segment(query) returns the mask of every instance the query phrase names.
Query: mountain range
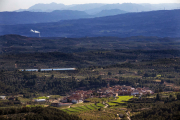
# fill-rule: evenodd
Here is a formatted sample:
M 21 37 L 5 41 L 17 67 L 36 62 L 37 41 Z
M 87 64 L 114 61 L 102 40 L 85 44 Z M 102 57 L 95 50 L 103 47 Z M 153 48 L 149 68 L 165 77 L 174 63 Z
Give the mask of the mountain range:
M 51 12 L 55 10 L 73 10 L 84 11 L 88 13 L 89 14 L 93 14 L 93 15 L 98 13 L 102 11 L 103 10 L 118 9 L 129 12 L 140 12 L 145 11 L 160 10 L 164 10 L 178 9 L 180 8 L 180 4 L 176 3 L 160 4 L 142 4 L 128 3 L 118 4 L 120 3 L 112 4 L 105 4 L 99 3 L 81 4 L 67 5 L 54 3 L 46 4 L 40 4 L 40 3 L 32 6 L 28 9 L 24 10 L 26 11 L 43 12 Z M 17 10 L 20 11 L 25 11 L 23 10 Z
M 122 10 L 116 9 L 113 9 L 109 10 L 103 10 L 100 12 L 94 15 L 90 15 L 83 11 L 71 10 L 55 10 L 51 12 L 32 12 L 28 11 L 16 12 L 0 12 L 1 19 L 0 20 L 0 24 L 3 25 L 23 24 L 39 23 L 56 22 L 60 21 L 61 20 L 68 20 L 84 18 L 93 18 L 97 17 L 110 16 L 114 15 L 127 13 L 127 12 Z
M 48 12 L 31 12 L 27 11 L 19 12 L 0 12 L 0 15 L 2 19 L 0 19 L 0 24 L 5 25 L 20 24 L 37 23 L 55 22 L 62 20 L 75 19 L 84 18 L 88 18 L 91 16 L 89 15 L 83 11 L 79 11 L 65 10 L 54 10 L 56 11 Z
M 180 10 L 178 9 L 176 10 L 163 10 L 146 12 L 132 13 L 128 13 L 112 16 L 93 18 L 73 20 L 65 20 L 57 22 L 42 23 L 32 24 L 7 25 L 0 25 L 0 35 L 11 34 L 17 34 L 30 37 L 37 37 L 40 35 L 30 32 L 31 29 L 40 31 L 42 33 L 40 33 L 42 37 L 83 37 L 88 36 L 86 37 L 108 36 L 113 36 L 122 37 L 137 36 L 141 35 L 146 36 L 170 37 L 180 37 L 180 14 L 179 16 Z
M 54 3 L 46 4 L 40 4 L 40 3 L 32 6 L 28 9 L 22 9 L 12 12 L 0 12 L 0 24 L 3 25 L 23 24 L 40 23 L 53 22 L 57 22 L 61 20 L 68 20 L 84 18 L 91 18 L 109 16 L 127 13 L 130 12 L 139 12 L 146 11 L 170 9 L 180 8 L 180 4 L 136 4 L 132 3 L 114 4 L 90 3 L 92 4 L 81 4 L 67 5 Z

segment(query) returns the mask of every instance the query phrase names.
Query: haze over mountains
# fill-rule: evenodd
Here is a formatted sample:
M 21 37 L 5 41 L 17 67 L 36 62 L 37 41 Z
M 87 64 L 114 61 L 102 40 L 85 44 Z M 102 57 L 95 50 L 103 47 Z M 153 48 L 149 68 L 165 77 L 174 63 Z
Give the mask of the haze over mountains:
M 0 25 L 0 35 L 11 34 L 17 34 L 26 36 L 31 37 L 38 37 L 38 34 L 37 34 L 30 32 L 31 29 L 40 31 L 42 37 L 82 37 L 89 36 L 87 37 L 106 36 L 128 37 L 131 36 L 148 36 L 169 37 L 180 37 L 180 10 L 176 9 L 178 10 L 168 10 L 152 11 L 148 12 L 130 13 L 122 14 L 113 16 L 94 18 L 83 19 L 73 20 L 66 20 L 57 22 L 43 23 L 33 24 L 5 25 Z
M 62 20 L 75 19 L 84 18 L 88 18 L 91 16 L 89 15 L 83 11 L 79 11 L 65 10 L 54 10 L 56 11 L 48 12 L 31 12 L 27 11 L 19 12 L 0 12 L 0 17 L 1 15 L 2 19 L 0 19 L 0 24 L 6 25 L 19 24 L 37 23 L 54 22 L 56 22 Z
M 84 18 L 90 18 L 106 16 L 110 16 L 114 15 L 127 13 L 127 12 L 122 10 L 116 9 L 113 9 L 109 10 L 103 10 L 100 12 L 94 15 L 90 15 L 83 11 L 71 10 L 55 10 L 51 12 L 32 12 L 28 11 L 16 12 L 0 12 L 0 15 L 2 19 L 0 19 L 0 24 L 5 25 L 21 24 L 38 23 L 55 22 L 62 20 L 68 20 Z
M 140 12 L 144 11 L 161 10 L 165 10 L 163 9 L 169 10 L 174 9 L 178 9 L 180 8 L 180 4 L 175 3 L 161 4 L 142 4 L 128 3 L 118 4 L 120 3 L 114 4 L 104 4 L 100 3 L 82 4 L 66 5 L 62 4 L 52 3 L 50 4 L 37 4 L 33 6 L 32 5 L 29 9 L 23 10 L 17 10 L 20 11 L 27 11 L 44 12 L 51 12 L 55 10 L 73 10 L 84 11 L 88 13 L 89 14 L 95 14 L 101 12 L 103 10 L 118 9 L 129 12 Z

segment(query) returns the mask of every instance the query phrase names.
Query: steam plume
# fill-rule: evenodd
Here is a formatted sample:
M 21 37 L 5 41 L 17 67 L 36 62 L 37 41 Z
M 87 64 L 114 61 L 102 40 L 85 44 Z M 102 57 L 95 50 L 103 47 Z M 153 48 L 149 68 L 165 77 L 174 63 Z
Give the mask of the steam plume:
M 39 38 L 40 36 L 40 32 L 35 30 L 31 30 L 33 29 L 29 30 L 34 33 L 39 33 Z
M 35 31 L 31 29 L 30 31 L 33 32 Z
M 34 33 L 40 33 L 40 32 L 35 30 Z

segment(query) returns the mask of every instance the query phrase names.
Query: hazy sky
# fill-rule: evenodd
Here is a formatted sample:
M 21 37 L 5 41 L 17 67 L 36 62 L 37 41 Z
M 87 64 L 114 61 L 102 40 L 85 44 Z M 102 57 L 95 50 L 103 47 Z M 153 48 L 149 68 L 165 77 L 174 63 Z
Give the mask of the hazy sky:
M 62 3 L 68 5 L 72 4 L 76 4 L 93 3 L 106 3 L 110 4 L 115 3 L 149 3 L 153 4 L 164 3 L 180 3 L 180 0 L 73 0 L 75 1 L 71 0 L 0 0 L 0 11 L 11 11 L 21 9 L 27 9 L 35 4 L 40 3 L 51 3 L 53 2 L 58 3 Z

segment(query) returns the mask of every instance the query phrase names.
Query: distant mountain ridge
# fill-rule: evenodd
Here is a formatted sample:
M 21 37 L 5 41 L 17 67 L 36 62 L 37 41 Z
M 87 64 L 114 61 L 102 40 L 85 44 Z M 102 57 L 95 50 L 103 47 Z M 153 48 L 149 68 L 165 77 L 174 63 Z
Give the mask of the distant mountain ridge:
M 43 12 L 51 12 L 55 10 L 73 10 L 84 11 L 88 13 L 89 14 L 96 14 L 102 11 L 103 10 L 118 9 L 129 12 L 140 12 L 144 11 L 161 10 L 165 10 L 180 9 L 180 4 L 176 3 L 160 4 L 142 4 L 128 3 L 118 4 L 120 3 L 112 4 L 105 4 L 99 3 L 81 4 L 65 5 L 63 4 L 51 3 L 49 4 L 37 4 L 32 6 L 28 9 L 26 11 Z
M 169 37 L 180 37 L 180 14 L 179 16 L 180 10 L 178 9 L 176 10 L 164 10 L 147 12 L 133 13 L 129 13 L 112 16 L 96 18 L 83 19 L 73 20 L 66 20 L 57 22 L 47 23 L 32 24 L 18 25 L 12 25 L 14 26 L 6 25 L 0 25 L 0 35 L 11 34 L 16 34 L 33 37 L 38 37 L 38 35 L 31 32 L 29 30 L 34 29 L 40 31 L 42 37 L 82 37 L 89 36 L 87 37 L 108 36 L 126 37 L 133 36 L 148 36 Z
M 60 21 L 60 20 L 77 19 L 82 18 L 86 18 L 91 17 L 88 14 L 82 11 L 63 10 L 54 10 L 56 11 L 48 12 L 31 12 L 27 11 L 21 12 L 0 12 L 0 15 L 2 19 L 0 19 L 0 24 L 22 24 L 37 23 L 54 22 Z
M 94 15 L 94 16 L 99 17 L 105 16 L 109 16 L 121 14 L 127 13 L 127 12 L 122 10 L 116 9 L 111 9 L 109 10 L 103 10 L 100 12 Z
M 146 11 L 146 8 L 143 6 L 138 4 L 128 3 L 124 3 L 122 4 L 107 4 L 97 8 L 91 9 L 84 11 L 87 12 L 89 14 L 97 13 L 102 11 L 103 10 L 120 9 L 119 10 L 130 12 L 138 12 L 139 9 L 139 13 L 141 11 Z
M 92 9 L 103 6 L 104 4 L 93 3 L 91 4 L 83 4 L 69 5 L 65 5 L 60 3 L 60 4 L 55 3 L 51 3 L 49 4 L 36 4 L 32 6 L 28 9 L 26 10 L 29 11 L 36 11 L 40 10 L 42 12 L 50 12 L 56 10 L 74 10 L 83 11 L 88 9 Z
M 83 11 L 71 10 L 55 10 L 51 12 L 32 12 L 28 11 L 18 12 L 0 12 L 1 19 L 0 20 L 0 24 L 5 25 L 22 24 L 42 23 L 51 22 L 57 22 L 61 20 L 68 20 L 84 18 L 92 18 L 97 17 L 110 16 L 114 15 L 127 13 L 128 12 L 117 9 L 113 9 L 111 10 L 104 10 L 99 13 L 98 13 L 94 15 L 90 15 Z
M 52 11 L 57 10 L 64 10 L 66 7 L 66 5 L 62 4 L 51 3 L 49 4 L 42 4 L 38 3 L 40 4 L 36 4 L 30 7 L 28 10 L 33 10 L 31 11 L 35 10 L 39 10 L 38 9 L 42 11 L 43 12 L 51 11 L 52 9 Z

